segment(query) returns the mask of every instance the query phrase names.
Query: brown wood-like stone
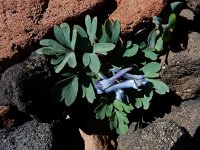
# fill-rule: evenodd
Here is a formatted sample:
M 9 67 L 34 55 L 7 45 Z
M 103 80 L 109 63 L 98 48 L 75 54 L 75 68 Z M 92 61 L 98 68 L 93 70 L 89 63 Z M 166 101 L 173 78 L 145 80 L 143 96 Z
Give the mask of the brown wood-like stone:
M 159 14 L 160 14 L 164 7 L 166 3 L 166 0 L 117 0 L 118 7 L 117 8 L 110 16 L 109 18 L 113 20 L 119 20 L 121 23 L 121 27 L 122 35 L 127 34 L 133 31 L 136 26 L 144 19 L 146 18 L 150 18 Z
M 36 43 L 55 25 L 65 21 L 77 19 L 84 16 L 89 13 L 90 14 L 96 11 L 104 4 L 106 0 L 19 0 L 0 0 L 0 71 L 4 69 L 8 66 L 15 63 L 21 58 L 25 56 L 35 49 Z

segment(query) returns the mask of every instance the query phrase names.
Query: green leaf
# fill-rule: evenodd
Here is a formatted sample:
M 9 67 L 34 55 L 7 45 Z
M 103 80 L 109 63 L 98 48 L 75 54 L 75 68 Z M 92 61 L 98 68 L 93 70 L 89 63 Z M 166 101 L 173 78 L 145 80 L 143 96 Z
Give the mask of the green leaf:
M 110 20 L 106 20 L 104 26 L 105 26 L 105 30 L 108 37 L 110 40 L 112 37 L 112 22 Z
M 183 2 L 174 2 L 170 4 L 171 8 L 172 11 L 178 13 L 180 10 L 183 4 Z
M 89 87 L 86 87 L 86 97 L 88 101 L 88 102 L 93 103 L 94 99 L 96 98 L 94 90 L 92 84 L 90 83 Z
M 163 36 L 163 42 L 166 43 L 170 41 L 172 37 L 172 33 L 169 28 L 168 31 L 167 29 Z
M 119 111 L 123 111 L 123 106 L 122 108 L 121 102 L 120 102 L 117 100 L 115 100 L 113 104 L 115 108 L 119 110 Z
M 48 55 L 55 55 L 64 53 L 66 51 L 56 51 L 54 48 L 50 47 L 41 47 L 43 48 L 39 48 L 36 52 L 39 54 Z
M 68 62 L 68 64 L 71 68 L 75 68 L 77 64 L 76 57 L 74 52 L 73 51 L 70 55 Z
M 101 103 L 95 110 L 96 115 L 96 119 L 101 119 L 101 120 L 105 118 L 106 114 L 106 105 L 103 104 L 105 103 Z
M 112 35 L 111 42 L 114 44 L 116 44 L 119 38 L 120 33 L 121 29 L 121 27 L 119 26 L 121 26 L 119 21 L 114 21 L 113 25 L 113 29 L 112 32 L 113 30 Z
M 54 28 L 54 34 L 56 38 L 62 45 L 66 45 L 65 42 L 65 38 L 62 30 L 57 24 Z
M 60 102 L 63 101 L 65 97 L 65 93 L 69 87 L 72 81 L 73 77 L 74 76 L 70 77 L 55 84 L 55 86 L 51 89 L 52 95 L 52 101 L 58 103 L 56 102 Z
M 170 15 L 168 22 L 168 24 L 170 28 L 174 28 L 176 24 L 176 15 L 174 13 Z
M 90 53 L 84 53 L 82 60 L 85 67 L 89 65 L 90 63 Z
M 161 52 L 163 49 L 163 45 L 164 43 L 162 37 L 159 37 L 159 38 L 156 43 L 155 48 L 157 51 L 157 52 Z
M 68 24 L 66 23 L 61 23 L 60 26 L 64 35 L 65 39 L 65 46 L 69 48 L 69 49 L 73 49 L 71 47 L 71 43 L 70 40 L 71 42 L 70 37 L 70 28 Z
M 142 42 L 139 47 L 139 49 L 145 49 L 148 45 L 147 46 L 146 42 Z
M 136 107 L 137 108 L 141 108 L 142 107 L 142 103 L 141 98 L 136 98 L 135 108 Z
M 118 119 L 116 114 L 114 117 L 114 128 L 118 128 Z
M 94 45 L 93 49 L 93 53 L 98 53 L 103 55 L 107 55 L 107 51 L 108 52 L 114 49 L 115 47 L 115 45 L 111 43 L 98 43 Z
M 71 45 L 72 50 L 75 50 L 76 41 L 77 37 L 77 31 L 78 30 L 74 29 L 72 34 L 72 38 Z
M 88 15 L 86 15 L 85 20 L 86 30 L 88 35 L 90 36 L 91 34 L 91 25 L 92 27 L 91 17 Z
M 50 63 L 53 65 L 57 65 L 58 64 L 63 60 L 65 56 L 63 55 L 57 55 L 59 56 L 55 56 L 52 58 Z
M 157 54 L 151 51 L 145 51 L 145 57 L 150 59 L 153 60 L 157 60 Z
M 77 31 L 78 35 L 77 33 L 76 47 L 85 53 L 88 49 L 89 45 L 90 45 L 87 33 L 85 31 L 82 27 L 78 25 L 74 25 L 74 27 Z
M 123 109 L 126 113 L 130 113 L 132 109 L 133 110 L 134 109 L 132 105 L 130 104 L 126 104 L 122 102 L 121 104 L 123 108 Z
M 93 44 L 95 39 L 97 28 L 97 17 L 94 17 L 92 21 L 91 28 L 91 35 L 90 33 L 89 38 L 90 40 L 92 46 Z
M 57 51 L 60 52 L 58 51 L 64 52 L 62 51 L 67 51 L 67 49 L 63 46 L 54 40 L 50 39 L 44 39 L 40 41 L 40 45 L 49 47 L 53 47 L 55 51 Z
M 109 117 L 112 115 L 113 108 L 113 104 L 109 104 L 108 106 L 107 104 L 106 112 L 106 116 Z
M 100 69 L 101 64 L 99 59 L 96 54 L 92 53 L 90 55 L 90 62 L 89 67 L 94 73 L 98 73 Z
M 153 91 L 150 91 L 149 95 L 143 95 L 142 97 L 138 97 L 137 96 L 135 105 L 137 108 L 141 108 L 143 104 L 143 109 L 146 110 L 149 108 L 150 104 L 150 100 L 152 99 L 153 95 Z
M 69 53 L 65 55 L 65 57 L 60 64 L 56 67 L 55 72 L 58 73 L 64 68 L 68 61 L 71 55 L 70 54 L 72 53 Z
M 154 85 L 155 92 L 156 92 L 161 95 L 163 95 L 168 92 L 169 92 L 169 88 L 166 84 L 159 80 L 151 79 L 146 79 Z
M 86 32 L 85 31 L 82 27 L 78 25 L 74 25 L 74 27 L 77 31 L 81 37 L 86 38 L 88 37 Z
M 123 57 L 131 57 L 137 54 L 139 47 L 137 44 L 133 44 L 130 48 L 126 49 L 125 54 L 124 52 Z
M 161 69 L 161 65 L 159 63 L 155 62 L 152 62 L 145 65 L 145 66 L 140 69 L 141 70 L 144 72 L 145 77 L 151 77 L 149 78 L 154 77 L 158 77 L 159 75 L 157 72 Z
M 74 77 L 72 81 L 69 85 L 69 86 L 68 90 L 67 88 L 64 95 L 65 99 L 65 103 L 68 107 L 69 106 L 74 103 L 75 100 L 77 96 L 78 90 L 78 78 L 76 77 Z
M 153 21 L 152 22 L 158 26 L 160 26 L 162 23 L 162 19 L 156 16 L 153 16 Z
M 154 48 L 155 48 L 156 43 L 159 35 L 160 35 L 160 31 L 155 28 L 156 29 L 153 29 L 149 35 L 147 40 L 148 42 L 149 47 Z

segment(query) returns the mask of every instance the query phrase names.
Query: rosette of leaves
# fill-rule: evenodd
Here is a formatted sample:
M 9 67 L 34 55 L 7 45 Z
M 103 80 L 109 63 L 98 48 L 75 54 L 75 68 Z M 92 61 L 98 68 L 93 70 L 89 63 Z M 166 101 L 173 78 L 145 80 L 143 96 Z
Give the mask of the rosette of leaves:
M 155 25 L 155 27 L 149 35 L 148 38 L 148 43 L 149 47 L 154 49 L 158 52 L 160 52 L 164 50 L 164 44 L 169 42 L 171 39 L 173 30 L 176 24 L 176 15 L 179 11 L 181 6 L 182 6 L 182 2 L 173 2 L 175 3 L 171 3 L 171 12 L 172 12 L 169 17 L 168 21 L 165 25 L 160 17 L 154 16 L 153 18 L 153 22 Z
M 96 76 L 100 69 L 101 65 L 100 58 L 98 57 L 107 55 L 107 53 L 115 48 L 115 44 L 111 43 L 107 41 L 103 42 L 98 41 L 96 36 L 97 28 L 97 17 L 91 18 L 88 14 L 85 18 L 86 31 L 80 25 L 74 25 L 71 33 L 70 27 L 67 23 L 63 23 L 54 27 L 54 33 L 56 40 L 50 39 L 44 39 L 40 41 L 40 45 L 44 47 L 38 49 L 36 53 L 50 56 L 51 60 L 50 63 L 54 66 L 55 72 L 66 78 L 58 82 L 55 86 L 52 91 L 54 94 L 54 101 L 61 102 L 59 101 L 64 101 L 67 106 L 69 106 L 74 103 L 78 95 L 78 93 L 82 94 L 82 98 L 87 98 L 88 102 L 93 103 L 94 99 L 96 98 L 95 93 L 93 87 L 93 83 L 97 77 Z M 112 38 L 118 40 L 119 37 Z

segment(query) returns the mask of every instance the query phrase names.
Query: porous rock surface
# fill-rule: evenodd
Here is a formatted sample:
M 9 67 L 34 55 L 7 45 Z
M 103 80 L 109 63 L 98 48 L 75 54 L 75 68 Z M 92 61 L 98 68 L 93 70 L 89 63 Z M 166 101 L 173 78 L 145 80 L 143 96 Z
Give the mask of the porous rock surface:
M 55 25 L 65 21 L 78 19 L 79 18 L 96 11 L 105 3 L 105 0 L 44 0 L 0 0 L 0 70 L 4 70 L 6 66 L 13 64 L 21 58 L 25 56 L 35 49 L 35 43 L 37 42 Z
M 196 14 L 200 15 L 200 1 L 198 0 L 186 0 L 186 1 L 188 5 Z
M 36 54 L 36 52 L 34 52 L 30 57 L 23 62 L 14 65 L 9 68 L 4 72 L 1 74 L 0 85 L 0 105 L 11 105 L 16 106 L 19 111 L 24 112 L 29 111 L 27 110 L 28 108 L 31 112 L 35 109 L 37 110 L 36 112 L 40 110 L 45 105 L 40 106 L 46 102 L 49 96 L 48 95 L 48 89 L 49 91 L 48 85 L 49 69 L 47 64 L 47 60 L 44 56 Z M 38 105 L 34 107 L 33 109 L 33 105 Z
M 165 115 L 162 119 L 158 119 L 161 120 L 172 120 L 176 122 L 179 125 L 183 127 L 189 132 L 191 136 L 194 136 L 198 128 L 199 126 L 200 128 L 200 99 L 196 99 L 198 100 L 190 100 L 182 102 L 180 106 L 173 106 L 170 113 Z
M 183 21 L 184 22 L 178 22 L 177 26 L 177 30 L 176 34 L 172 40 L 173 43 L 172 48 L 173 46 L 172 51 L 169 52 L 169 54 L 161 58 L 162 65 L 161 76 L 162 80 L 168 85 L 169 85 L 170 89 L 174 92 L 184 100 L 195 99 L 200 96 L 200 83 L 199 85 L 200 79 L 200 33 L 197 27 L 198 26 L 200 25 L 199 21 L 197 26 L 197 23 L 193 21 L 194 15 L 191 11 L 187 10 L 183 10 L 181 13 Z M 184 23 L 184 26 L 181 25 Z
M 109 18 L 115 20 L 119 20 L 121 24 L 121 30 L 123 35 L 129 33 L 133 31 L 137 24 L 138 25 L 141 21 L 142 23 L 143 19 L 150 18 L 159 14 L 160 14 L 164 7 L 166 3 L 166 0 L 117 0 L 117 4 L 118 6 L 116 10 L 111 14 Z
M 34 150 L 38 149 L 43 150 L 47 150 L 52 149 L 52 141 L 53 137 L 52 132 L 52 126 L 48 124 L 44 123 L 40 123 L 36 121 L 31 121 L 19 127 L 7 129 L 1 129 L 0 132 L 0 149 L 3 150 Z
M 117 140 L 118 142 L 118 150 L 167 150 L 171 149 L 176 150 L 188 150 L 191 138 L 191 136 L 184 129 L 174 122 L 172 121 L 158 121 L 149 125 L 143 129 L 141 130 L 134 131 L 135 127 L 134 122 L 130 125 L 128 133 L 124 135 L 120 135 Z

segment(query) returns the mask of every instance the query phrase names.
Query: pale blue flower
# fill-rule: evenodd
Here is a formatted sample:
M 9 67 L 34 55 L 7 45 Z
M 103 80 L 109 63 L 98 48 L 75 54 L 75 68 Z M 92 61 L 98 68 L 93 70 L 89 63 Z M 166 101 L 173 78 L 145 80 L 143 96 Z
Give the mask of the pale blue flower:
M 132 69 L 133 68 L 129 68 L 123 69 L 121 70 L 117 68 L 112 68 L 114 69 L 109 70 L 116 74 L 110 78 L 108 78 L 102 74 L 99 74 L 99 75 L 103 80 L 97 82 L 95 86 L 96 89 L 98 94 L 107 93 L 115 92 L 116 99 L 119 100 L 125 100 L 128 102 L 129 102 L 129 98 L 127 94 L 125 94 L 123 89 L 132 88 L 137 90 L 139 86 L 144 85 L 148 82 L 147 81 L 144 76 L 145 75 L 133 75 L 128 73 L 126 73 Z M 127 80 L 121 81 L 118 81 L 119 78 L 123 78 Z
M 125 68 L 127 69 L 123 69 L 117 72 L 113 77 L 109 78 L 107 78 L 103 75 L 102 74 L 100 75 L 105 77 L 103 77 L 104 79 L 102 80 L 97 82 L 95 86 L 96 90 L 97 88 L 97 93 L 100 94 L 105 93 L 104 91 L 111 86 L 116 83 L 117 78 L 118 79 L 124 74 L 132 69 L 133 68 Z

